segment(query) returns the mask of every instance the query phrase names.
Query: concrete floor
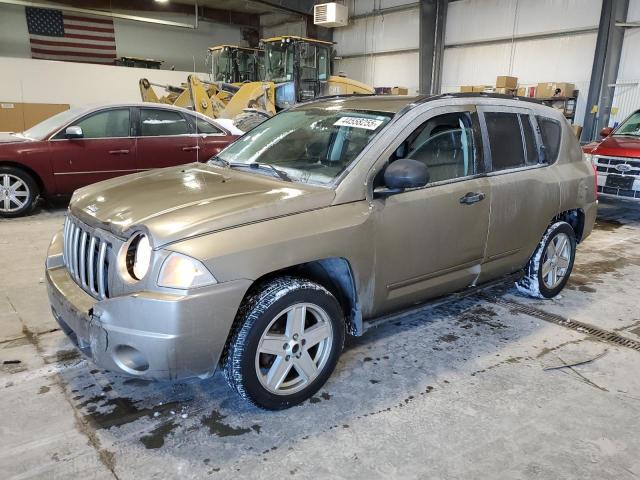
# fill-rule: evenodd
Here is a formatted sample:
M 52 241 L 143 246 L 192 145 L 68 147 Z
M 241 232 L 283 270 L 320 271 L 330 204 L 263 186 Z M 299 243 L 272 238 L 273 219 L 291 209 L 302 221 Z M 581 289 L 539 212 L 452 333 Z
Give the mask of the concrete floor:
M 399 478 L 620 479 L 640 477 L 640 377 L 637 372 L 640 353 L 543 320 L 545 311 L 587 323 L 640 341 L 640 309 L 638 303 L 640 276 L 640 204 L 602 201 L 597 229 L 578 251 L 575 270 L 568 288 L 554 301 L 531 300 L 519 295 L 512 286 L 500 287 L 443 306 L 422 309 L 394 318 L 348 344 L 335 373 L 318 395 L 302 405 L 283 412 L 261 412 L 235 400 L 219 374 L 204 382 L 150 383 L 104 372 L 80 357 L 58 329 L 49 311 L 43 279 L 43 257 L 50 238 L 63 222 L 64 208 L 45 208 L 30 218 L 0 221 L 0 444 L 1 478 L 237 478 Z M 544 371 L 545 367 L 591 359 L 605 352 L 604 356 L 582 366 Z M 521 314 L 521 305 L 534 306 L 539 313 Z

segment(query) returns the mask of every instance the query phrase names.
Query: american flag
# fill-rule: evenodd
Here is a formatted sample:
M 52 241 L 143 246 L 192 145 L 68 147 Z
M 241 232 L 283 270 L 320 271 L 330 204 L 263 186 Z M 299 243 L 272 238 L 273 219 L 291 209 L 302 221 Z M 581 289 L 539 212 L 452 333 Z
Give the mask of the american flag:
M 90 63 L 113 64 L 116 57 L 115 33 L 112 19 L 99 18 L 84 14 L 64 13 L 59 10 L 26 7 L 26 14 L 32 58 L 39 59 L 55 60 Z

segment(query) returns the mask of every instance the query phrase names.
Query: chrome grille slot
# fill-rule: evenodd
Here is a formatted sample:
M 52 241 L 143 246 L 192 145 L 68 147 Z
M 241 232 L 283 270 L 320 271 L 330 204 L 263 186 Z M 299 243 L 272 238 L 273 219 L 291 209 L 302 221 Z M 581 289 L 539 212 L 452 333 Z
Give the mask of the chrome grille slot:
M 65 220 L 63 235 L 63 257 L 64 263 L 70 275 L 80 287 L 95 298 L 104 299 L 109 297 L 108 284 L 109 262 L 109 254 L 110 246 L 108 242 L 76 219 L 68 215 Z

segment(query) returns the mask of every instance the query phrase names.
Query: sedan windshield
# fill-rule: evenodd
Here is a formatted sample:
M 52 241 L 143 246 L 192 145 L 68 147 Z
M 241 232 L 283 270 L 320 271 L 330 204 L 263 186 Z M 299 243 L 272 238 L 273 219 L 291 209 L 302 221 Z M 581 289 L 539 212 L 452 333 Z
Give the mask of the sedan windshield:
M 348 110 L 333 110 L 322 108 L 306 108 L 281 113 L 261 124 L 236 141 L 211 160 L 212 164 L 219 160 L 232 167 L 245 167 L 252 166 L 256 173 L 273 174 L 274 168 L 284 174 L 290 180 L 304 183 L 329 184 L 350 164 L 391 118 L 392 114 L 379 112 Z
M 640 111 L 638 111 L 633 114 L 624 122 L 620 126 L 614 133 L 614 136 L 629 136 L 640 137 Z
M 22 132 L 22 136 L 35 140 L 42 140 L 50 133 L 60 128 L 77 117 L 87 109 L 80 108 L 71 108 L 71 109 L 61 112 L 37 124 L 29 129 Z

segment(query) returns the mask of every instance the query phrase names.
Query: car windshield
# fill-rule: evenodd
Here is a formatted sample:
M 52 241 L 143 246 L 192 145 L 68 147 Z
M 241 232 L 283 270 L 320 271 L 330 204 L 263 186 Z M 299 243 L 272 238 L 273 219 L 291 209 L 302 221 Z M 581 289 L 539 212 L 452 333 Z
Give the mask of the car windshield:
M 21 135 L 30 139 L 37 140 L 42 140 L 50 133 L 60 128 L 80 115 L 86 109 L 78 108 L 71 108 L 71 109 L 61 112 L 37 124 L 29 129 L 24 131 Z
M 273 174 L 274 167 L 290 180 L 305 183 L 328 184 L 338 177 L 392 117 L 390 113 L 350 110 L 333 110 L 329 108 L 308 108 L 283 112 L 257 126 L 228 147 L 210 161 L 212 165 L 221 160 L 232 167 L 256 166 L 266 166 L 269 168 L 255 168 L 256 173 Z
M 629 136 L 640 137 L 640 111 L 638 111 L 633 114 L 625 121 L 621 124 L 619 128 L 614 132 L 614 136 Z

